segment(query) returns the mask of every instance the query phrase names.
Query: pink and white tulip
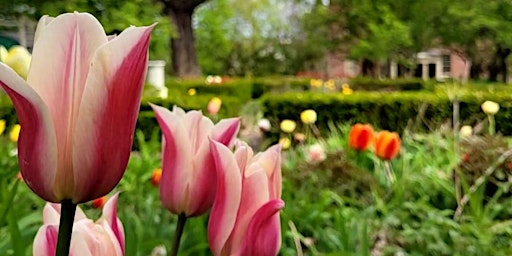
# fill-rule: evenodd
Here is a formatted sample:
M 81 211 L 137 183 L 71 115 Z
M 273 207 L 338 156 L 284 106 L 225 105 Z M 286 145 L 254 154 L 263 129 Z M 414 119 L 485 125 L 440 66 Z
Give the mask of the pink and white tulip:
M 163 133 L 162 172 L 160 183 L 160 196 L 163 206 L 173 213 L 178 214 L 184 214 L 188 217 L 198 216 L 206 212 L 212 207 L 216 191 L 216 175 L 215 164 L 210 151 L 209 138 L 229 147 L 233 145 L 240 126 L 240 120 L 236 118 L 224 119 L 215 124 L 199 111 L 192 111 L 186 112 L 178 107 L 174 107 L 172 111 L 156 105 L 152 105 L 156 118 Z
M 86 217 L 82 210 L 78 207 L 75 215 L 70 248 L 70 255 L 75 256 L 92 256 L 103 255 L 120 256 L 124 255 L 125 247 L 125 241 L 123 225 L 117 216 L 116 208 L 118 193 L 108 200 L 103 209 L 103 213 L 101 217 L 98 221 L 94 222 Z M 43 225 L 39 230 L 36 235 L 33 246 L 33 256 L 51 256 L 55 255 L 59 227 L 60 209 L 60 204 L 51 203 L 47 203 L 43 211 Z
M 279 212 L 284 206 L 281 196 L 282 179 L 281 174 L 281 145 L 275 145 L 265 151 L 253 156 L 253 150 L 245 143 L 238 143 L 234 153 L 227 147 L 215 141 L 211 141 L 210 145 L 214 158 L 217 171 L 217 192 L 214 204 L 212 208 L 208 225 L 208 239 L 213 255 L 218 256 L 232 255 L 239 256 L 277 255 L 281 245 L 281 236 Z
M 21 131 L 18 143 L 19 152 L 18 159 L 21 172 L 27 184 L 32 190 L 46 201 L 55 202 L 71 199 L 73 203 L 82 203 L 103 196 L 113 189 L 123 175 L 129 158 L 147 66 L 149 39 L 153 26 L 143 27 L 131 27 L 114 37 L 107 37 L 100 23 L 91 14 L 74 12 L 60 15 L 54 18 L 46 16 L 42 17 L 37 26 L 31 63 L 26 82 L 7 66 L 0 63 L 0 85 L 6 92 L 13 102 L 21 125 Z

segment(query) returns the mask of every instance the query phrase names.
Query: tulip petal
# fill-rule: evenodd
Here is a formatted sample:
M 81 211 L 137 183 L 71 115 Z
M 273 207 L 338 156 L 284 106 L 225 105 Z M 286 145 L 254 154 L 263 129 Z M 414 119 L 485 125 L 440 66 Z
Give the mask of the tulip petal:
M 74 203 L 85 202 L 105 195 L 117 184 L 123 175 L 127 165 L 132 145 L 132 140 L 140 104 L 147 66 L 149 39 L 153 26 L 147 27 L 130 27 L 100 48 L 94 56 L 86 83 L 78 116 L 74 137 L 73 154 L 74 178 L 76 182 Z
M 34 40 L 33 44 L 35 45 L 38 39 L 40 34 L 45 30 L 47 25 L 56 18 L 45 15 L 40 18 L 36 28 L 34 36 Z
M 281 231 L 279 215 L 279 210 L 284 207 L 284 201 L 277 199 L 268 202 L 257 211 L 251 221 L 245 235 L 243 235 L 242 249 L 239 253 L 235 252 L 234 255 L 267 255 L 269 256 L 278 254 L 281 244 Z
M 257 162 L 263 169 L 266 173 L 269 181 L 269 185 L 270 199 L 276 199 L 281 198 L 282 184 L 281 161 L 281 151 L 282 147 L 280 143 L 269 148 L 265 151 L 258 154 L 254 157 L 253 162 Z
M 57 158 L 56 139 L 50 114 L 47 107 L 43 101 L 31 87 L 9 67 L 0 62 L 0 85 L 9 96 L 15 107 L 19 122 L 22 127 L 19 137 L 18 144 L 18 152 L 19 166 L 23 177 L 26 183 L 32 190 L 46 201 L 58 202 L 63 198 L 57 198 L 53 190 L 53 183 L 55 178 L 57 166 Z
M 248 167 L 243 174 L 245 177 L 242 178 L 242 189 L 240 203 L 236 223 L 230 238 L 232 247 L 230 251 L 233 252 L 240 250 L 245 234 L 251 220 L 260 207 L 269 201 L 269 185 L 268 178 L 265 171 L 258 162 L 252 162 Z M 247 176 L 248 172 L 251 175 Z
M 60 222 L 60 220 L 61 204 L 57 203 L 46 203 L 46 204 L 43 210 L 43 223 L 46 224 L 54 224 L 58 225 Z M 87 218 L 85 214 L 80 207 L 77 207 L 75 214 L 74 222 Z
M 231 148 L 233 145 L 236 137 L 240 128 L 240 118 L 231 118 L 227 119 L 224 119 L 218 122 L 213 128 L 211 138 Z
M 33 256 L 51 256 L 55 255 L 56 249 L 57 240 L 58 232 L 58 225 L 43 225 L 38 231 L 35 237 L 33 247 Z
M 165 108 L 155 105 L 151 105 L 155 113 L 155 115 L 161 129 L 164 138 L 162 172 L 160 187 L 160 197 L 164 207 L 175 213 L 182 213 L 186 209 L 186 205 L 177 205 L 188 200 L 183 200 L 189 196 L 188 187 L 193 173 L 185 170 L 193 170 L 192 150 L 187 129 L 180 121 L 182 120 L 174 113 Z
M 241 181 L 241 174 L 233 154 L 226 146 L 216 141 L 210 140 L 210 145 L 216 168 L 217 174 L 217 186 L 216 197 L 210 215 L 208 226 L 208 239 L 213 255 L 220 255 L 225 245 L 229 238 L 235 224 L 240 203 L 242 186 Z
M 102 218 L 105 219 L 116 238 L 121 247 L 123 254 L 125 250 L 125 238 L 123 225 L 117 216 L 117 202 L 119 193 L 117 193 L 109 199 L 104 206 L 102 212 Z

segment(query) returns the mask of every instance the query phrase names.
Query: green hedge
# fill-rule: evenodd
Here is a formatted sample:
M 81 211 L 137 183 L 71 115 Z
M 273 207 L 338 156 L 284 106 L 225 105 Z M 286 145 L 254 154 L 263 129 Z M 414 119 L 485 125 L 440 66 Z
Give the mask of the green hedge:
M 386 79 L 379 79 L 363 77 L 357 77 L 350 80 L 349 83 L 351 87 L 356 90 L 375 91 L 417 91 L 425 89 L 425 81 L 421 79 L 417 78 L 408 78 Z
M 446 93 L 422 91 L 420 92 L 357 92 L 351 95 L 314 93 L 288 93 L 281 95 L 267 95 L 261 99 L 264 114 L 273 124 L 277 124 L 284 119 L 296 120 L 300 125 L 300 113 L 307 109 L 314 109 L 318 116 L 317 125 L 321 130 L 325 130 L 330 122 L 369 123 L 378 128 L 401 132 L 407 128 L 416 131 L 424 131 L 438 128 L 441 124 L 452 121 L 452 104 Z M 467 93 L 460 96 L 460 119 L 462 124 L 474 125 L 487 118 L 479 106 L 486 100 L 492 100 L 498 102 L 502 108 L 496 116 L 496 127 L 498 131 L 506 135 L 512 134 L 512 96 L 507 94 L 480 93 Z

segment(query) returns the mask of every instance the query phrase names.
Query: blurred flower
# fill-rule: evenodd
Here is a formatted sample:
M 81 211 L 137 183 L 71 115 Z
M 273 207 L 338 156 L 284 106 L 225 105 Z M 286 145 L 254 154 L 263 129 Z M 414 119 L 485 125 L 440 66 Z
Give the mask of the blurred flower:
M 189 88 L 187 92 L 188 94 L 188 95 L 192 96 L 196 95 L 197 92 L 195 88 L 190 88 L 190 90 Z
M 490 115 L 494 115 L 498 112 L 500 107 L 498 103 L 491 101 L 485 101 L 481 106 L 482 109 L 485 114 Z
M 348 144 L 350 148 L 360 151 L 363 151 L 369 148 L 373 142 L 374 136 L 374 134 L 372 126 L 368 124 L 363 124 L 357 123 L 351 127 L 349 134 L 349 139 Z
M 307 161 L 315 163 L 321 162 L 321 161 L 325 160 L 326 156 L 325 150 L 323 146 L 322 145 L 317 143 L 310 146 L 309 146 L 307 154 Z
M 375 154 L 380 158 L 384 160 L 390 160 L 396 157 L 400 150 L 401 145 L 401 141 L 399 136 L 396 132 L 382 131 L 378 133 L 375 143 Z
M 0 45 L 0 62 L 5 62 L 5 58 L 6 58 L 8 54 L 8 50 L 2 45 Z
M 207 108 L 208 113 L 212 115 L 217 115 L 220 110 L 222 104 L 222 100 L 221 99 L 217 97 L 213 97 L 208 103 Z
M 303 133 L 294 133 L 293 137 L 296 142 L 300 144 L 301 143 L 305 142 L 306 139 L 306 135 Z
M 270 121 L 268 119 L 264 118 L 263 118 L 258 121 L 258 125 L 259 129 L 263 132 L 267 132 L 270 131 L 271 127 Z
M 320 79 L 311 79 L 310 81 L 310 85 L 313 87 L 318 88 L 322 86 L 323 85 L 323 81 Z
M 281 164 L 281 146 L 275 145 L 255 155 L 250 147 L 245 143 L 239 141 L 236 145 L 235 152 L 218 142 L 211 141 L 210 146 L 217 171 L 217 183 L 223 185 L 218 187 L 217 195 L 209 217 L 208 228 L 208 241 L 213 255 L 217 256 L 240 255 L 277 255 L 281 246 L 281 229 L 279 212 L 285 206 L 281 198 L 282 183 Z
M 314 110 L 310 109 L 306 110 L 304 110 L 300 115 L 301 121 L 305 124 L 313 124 L 316 122 L 317 118 L 317 114 Z
M 99 21 L 89 13 L 74 12 L 62 14 L 56 17 L 43 16 L 37 26 L 29 72 L 26 82 L 11 69 L 0 63 L 0 85 L 12 100 L 21 126 L 18 144 L 18 158 L 20 169 L 29 188 L 43 199 L 52 202 L 61 202 L 68 199 L 75 204 L 86 202 L 107 194 L 118 184 L 126 169 L 133 142 L 133 135 L 139 111 L 145 74 L 147 70 L 148 52 L 150 37 L 153 26 L 139 27 L 129 27 L 117 36 L 107 36 Z
M 6 121 L 2 119 L 0 119 L 0 134 L 1 136 L 4 132 L 6 128 Z
M 328 90 L 333 91 L 336 89 L 335 82 L 333 79 L 330 79 L 324 83 L 324 85 Z
M 78 206 L 76 210 L 72 232 L 70 250 L 70 255 L 98 255 L 121 256 L 125 254 L 125 238 L 123 225 L 117 216 L 116 206 L 118 198 L 118 193 L 109 199 L 105 204 L 102 211 L 102 216 L 95 222 L 87 218 L 83 211 Z M 46 203 L 43 212 L 43 225 L 38 231 L 34 239 L 33 248 L 33 256 L 54 256 L 56 252 L 56 248 L 60 217 L 61 205 L 53 203 Z
M 240 127 L 240 118 L 224 119 L 215 124 L 199 111 L 192 111 L 186 112 L 181 108 L 174 106 L 172 111 L 156 105 L 151 105 L 163 134 L 162 145 L 162 174 L 160 182 L 160 198 L 164 207 L 174 214 L 184 214 L 187 218 L 201 215 L 208 211 L 213 204 L 217 188 L 215 183 L 210 179 L 216 175 L 215 166 L 211 155 L 209 139 L 217 141 L 227 146 L 232 147 Z
M 155 186 L 159 186 L 161 178 L 162 173 L 162 169 L 160 168 L 158 168 L 153 171 L 151 179 L 151 183 Z
M 92 201 L 92 207 L 98 209 L 98 208 L 102 208 L 106 202 L 108 198 L 107 196 L 102 196 L 102 197 L 95 199 Z
M 3 57 L 3 62 L 9 66 L 19 75 L 26 80 L 31 60 L 31 55 L 26 48 L 22 46 L 17 45 L 13 46 L 9 49 L 7 56 Z
M 286 120 L 281 121 L 280 125 L 280 129 L 284 132 L 287 133 L 292 133 L 296 128 L 296 122 L 292 120 L 288 119 L 284 119 Z
M 17 142 L 18 140 L 21 129 L 21 128 L 20 124 L 15 124 L 11 129 L 9 135 L 10 140 L 14 142 Z
M 472 127 L 473 126 L 465 125 L 461 127 L 460 132 L 460 136 L 463 137 L 468 137 L 472 135 L 473 131 Z
M 343 84 L 342 85 L 342 94 L 347 95 L 349 95 L 353 93 L 353 90 L 350 88 L 349 84 L 345 83 Z
M 22 172 L 18 172 L 16 176 L 16 178 L 20 180 L 20 181 L 24 181 L 23 177 L 21 173 Z
M 218 76 L 214 76 L 210 75 L 206 77 L 205 83 L 210 85 L 217 84 L 223 83 L 222 82 L 222 77 Z
M 283 137 L 279 139 L 279 143 L 282 147 L 282 149 L 286 149 L 285 150 L 290 148 L 291 144 L 291 142 L 289 138 L 287 137 Z

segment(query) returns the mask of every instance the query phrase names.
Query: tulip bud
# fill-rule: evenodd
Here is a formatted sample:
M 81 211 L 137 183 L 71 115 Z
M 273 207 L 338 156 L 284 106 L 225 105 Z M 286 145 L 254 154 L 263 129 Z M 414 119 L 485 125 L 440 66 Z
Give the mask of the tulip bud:
M 396 132 L 381 131 L 377 136 L 375 143 L 375 154 L 380 158 L 384 160 L 390 160 L 396 157 L 400 150 L 401 142 L 399 136 Z
M 188 95 L 192 96 L 196 95 L 197 92 L 195 88 L 190 88 L 190 90 L 189 88 L 187 92 L 188 94 Z
M 498 103 L 491 101 L 485 101 L 481 106 L 482 109 L 485 114 L 490 115 L 494 115 L 498 112 L 500 107 Z
M 301 121 L 305 124 L 313 124 L 316 122 L 317 118 L 317 114 L 314 110 L 310 109 L 303 111 L 300 115 Z
M 285 150 L 290 148 L 291 144 L 291 142 L 289 138 L 287 137 L 283 137 L 279 139 L 279 144 L 283 147 L 281 148 Z
M 271 127 L 270 121 L 268 119 L 264 118 L 258 121 L 258 125 L 259 129 L 263 132 L 267 132 L 270 131 Z
M 10 134 L 9 132 L 9 137 L 12 142 L 17 142 L 18 140 L 21 129 L 21 126 L 19 124 L 15 124 L 11 129 Z
M 102 208 L 106 202 L 107 200 L 107 196 L 102 196 L 102 197 L 95 199 L 92 201 L 92 207 L 98 209 L 98 208 Z
M 155 186 L 159 186 L 162 173 L 162 169 L 160 168 L 156 169 L 155 169 L 152 174 L 151 183 Z
M 374 135 L 371 125 L 367 124 L 359 124 L 359 123 L 352 126 L 350 131 L 349 134 L 349 140 L 348 144 L 350 148 L 360 151 L 364 151 L 365 150 L 373 143 Z
M 4 132 L 6 128 L 6 121 L 2 119 L 0 121 L 0 134 L 1 136 Z
M 325 160 L 326 156 L 326 154 L 324 148 L 321 144 L 313 144 L 315 145 L 311 145 L 308 150 L 307 159 L 310 162 L 317 163 L 322 161 Z
M 472 126 L 466 125 L 464 126 L 462 126 L 460 130 L 460 136 L 463 137 L 468 137 L 472 135 L 473 131 Z
M 292 120 L 286 119 L 280 123 L 280 128 L 283 132 L 288 133 L 292 133 L 296 128 L 296 122 Z
M 214 115 L 218 114 L 218 113 L 220 109 L 222 104 L 222 100 L 221 99 L 217 97 L 213 97 L 209 102 L 207 106 L 207 110 L 209 114 Z

